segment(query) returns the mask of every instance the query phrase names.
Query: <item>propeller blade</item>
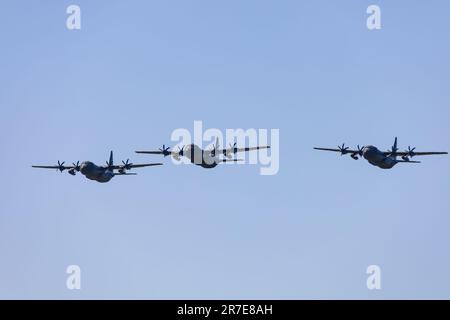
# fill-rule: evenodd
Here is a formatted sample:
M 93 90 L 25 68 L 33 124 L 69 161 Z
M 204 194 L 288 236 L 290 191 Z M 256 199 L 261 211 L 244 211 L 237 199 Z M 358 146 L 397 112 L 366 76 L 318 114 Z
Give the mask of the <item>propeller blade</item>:
M 343 143 L 342 146 L 338 146 L 339 151 L 340 149 L 341 155 L 347 154 L 347 149 L 348 151 L 349 147 L 345 147 L 345 143 Z

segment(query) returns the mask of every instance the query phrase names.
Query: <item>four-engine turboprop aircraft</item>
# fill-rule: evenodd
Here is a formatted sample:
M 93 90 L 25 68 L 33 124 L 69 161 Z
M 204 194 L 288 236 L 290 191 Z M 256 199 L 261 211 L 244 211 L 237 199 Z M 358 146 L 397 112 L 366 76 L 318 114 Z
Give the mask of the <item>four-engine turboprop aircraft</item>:
M 194 144 L 185 145 L 177 151 L 171 151 L 170 148 L 164 145 L 157 151 L 134 151 L 139 154 L 155 154 L 162 155 L 165 157 L 171 155 L 174 159 L 179 161 L 183 156 L 189 159 L 191 163 L 208 169 L 216 167 L 218 164 L 228 162 L 234 162 L 243 161 L 240 159 L 232 159 L 233 156 L 239 152 L 245 152 L 262 149 L 267 149 L 271 146 L 262 146 L 242 148 L 237 148 L 236 143 L 227 149 L 219 149 L 218 138 L 215 143 L 212 150 L 204 150 Z M 218 156 L 222 155 L 227 158 L 225 159 Z
M 397 136 L 391 150 L 384 152 L 372 145 L 360 147 L 358 144 L 357 150 L 351 150 L 343 144 L 342 146 L 338 146 L 338 149 L 322 148 L 313 148 L 319 150 L 337 152 L 341 153 L 341 155 L 349 154 L 353 159 L 357 160 L 361 157 L 363 157 L 371 164 L 383 169 L 391 169 L 398 163 L 421 163 L 418 161 L 413 161 L 410 159 L 416 156 L 435 155 L 439 155 L 448 154 L 448 152 L 416 152 L 414 148 L 409 147 L 405 152 L 398 152 L 397 141 Z M 402 160 L 396 159 L 400 156 Z
M 126 162 L 122 161 L 123 165 L 114 165 L 113 160 L 113 153 L 111 150 L 109 161 L 106 162 L 106 166 L 98 166 L 92 162 L 88 161 L 82 162 L 80 165 L 79 160 L 77 163 L 73 163 L 73 166 L 64 166 L 65 161 L 61 163 L 58 160 L 58 165 L 54 166 L 31 166 L 34 168 L 55 169 L 61 172 L 68 169 L 68 173 L 72 175 L 76 175 L 76 172 L 80 172 L 87 178 L 101 183 L 105 183 L 110 181 L 113 177 L 123 175 L 136 175 L 136 173 L 128 173 L 125 171 L 135 168 L 137 168 L 162 165 L 162 163 L 136 164 L 130 163 L 128 158 Z M 116 169 L 119 172 L 115 172 Z

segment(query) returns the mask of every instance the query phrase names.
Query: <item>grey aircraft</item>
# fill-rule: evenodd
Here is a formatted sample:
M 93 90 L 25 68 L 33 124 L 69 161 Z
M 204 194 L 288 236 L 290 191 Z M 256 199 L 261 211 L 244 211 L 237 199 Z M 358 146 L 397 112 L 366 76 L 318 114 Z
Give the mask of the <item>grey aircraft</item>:
M 106 166 L 98 166 L 92 162 L 88 161 L 82 162 L 80 165 L 79 160 L 77 163 L 73 163 L 73 166 L 64 166 L 64 162 L 58 161 L 58 165 L 52 166 L 31 166 L 34 168 L 55 169 L 61 172 L 68 169 L 68 173 L 74 176 L 76 175 L 76 172 L 80 172 L 88 179 L 103 183 L 109 182 L 113 177 L 117 176 L 132 175 L 136 175 L 136 173 L 128 173 L 125 171 L 135 168 L 137 168 L 162 165 L 162 163 L 134 164 L 129 162 L 128 158 L 126 162 L 122 161 L 122 165 L 114 165 L 113 158 L 113 153 L 111 150 L 109 161 L 106 161 Z
M 207 169 L 215 168 L 218 164 L 228 162 L 234 162 L 243 161 L 240 159 L 232 159 L 233 155 L 239 152 L 245 152 L 262 149 L 267 149 L 271 146 L 262 146 L 242 148 L 237 148 L 236 142 L 227 149 L 219 149 L 218 139 L 216 139 L 216 144 L 214 144 L 212 150 L 204 150 L 194 144 L 185 145 L 177 151 L 171 151 L 170 148 L 164 145 L 157 151 L 134 151 L 139 154 L 155 154 L 162 155 L 165 157 L 171 155 L 175 160 L 180 161 L 183 156 L 189 159 L 191 163 Z M 220 157 L 222 154 L 226 159 Z
M 371 164 L 383 169 L 391 169 L 398 163 L 421 163 L 418 161 L 413 161 L 410 159 L 416 156 L 435 155 L 439 155 L 448 154 L 448 152 L 415 152 L 415 148 L 408 146 L 408 150 L 402 152 L 398 152 L 397 142 L 397 138 L 396 136 L 394 144 L 391 149 L 385 152 L 381 151 L 374 146 L 370 145 L 361 147 L 358 145 L 356 150 L 352 150 L 345 146 L 344 144 L 336 149 L 324 148 L 315 148 L 313 149 L 327 151 L 338 152 L 342 155 L 349 154 L 354 160 L 358 160 L 360 156 L 363 157 Z M 396 158 L 401 156 L 401 160 Z

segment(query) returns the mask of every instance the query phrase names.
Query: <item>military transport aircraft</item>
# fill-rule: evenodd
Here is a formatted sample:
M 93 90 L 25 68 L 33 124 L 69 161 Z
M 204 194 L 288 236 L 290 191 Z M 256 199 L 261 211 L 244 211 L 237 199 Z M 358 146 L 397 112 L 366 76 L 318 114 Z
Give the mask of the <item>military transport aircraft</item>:
M 347 147 L 346 148 L 344 143 L 342 146 L 338 146 L 338 149 L 322 148 L 313 148 L 318 150 L 338 152 L 342 155 L 349 154 L 353 159 L 357 160 L 361 157 L 363 157 L 371 164 L 380 168 L 385 169 L 390 169 L 394 167 L 397 163 L 421 163 L 418 161 L 412 161 L 411 158 L 418 156 L 433 155 L 437 155 L 448 154 L 448 152 L 415 152 L 415 148 L 411 148 L 409 145 L 407 150 L 404 152 L 398 152 L 397 143 L 397 138 L 396 136 L 394 144 L 391 149 L 385 152 L 381 151 L 375 147 L 370 145 L 361 147 L 358 145 L 356 150 L 352 150 Z M 397 157 L 401 157 L 402 160 L 397 159 Z
M 239 152 L 245 152 L 262 149 L 267 149 L 271 146 L 262 146 L 242 148 L 237 148 L 237 143 L 231 144 L 229 149 L 219 149 L 218 138 L 216 142 L 211 150 L 204 150 L 194 144 L 185 145 L 177 151 L 171 151 L 170 148 L 164 145 L 157 151 L 134 151 L 139 154 L 159 154 L 165 157 L 171 155 L 175 160 L 180 161 L 183 156 L 187 157 L 191 163 L 207 169 L 215 168 L 218 164 L 228 162 L 234 162 L 243 161 L 240 159 L 232 159 L 233 155 Z M 227 158 L 225 159 L 218 156 L 222 155 Z
M 73 166 L 64 166 L 64 162 L 58 161 L 58 165 L 52 166 L 31 166 L 34 168 L 55 169 L 61 172 L 68 169 L 68 173 L 75 176 L 76 172 L 80 172 L 87 178 L 101 183 L 105 183 L 110 181 L 113 177 L 123 175 L 136 175 L 136 173 L 128 173 L 125 171 L 135 168 L 137 168 L 162 165 L 162 163 L 136 164 L 130 163 L 128 158 L 126 162 L 122 161 L 123 165 L 114 165 L 113 160 L 113 153 L 111 150 L 109 161 L 106 161 L 106 166 L 98 166 L 93 163 L 89 161 L 73 163 Z M 113 171 L 118 170 L 118 173 Z

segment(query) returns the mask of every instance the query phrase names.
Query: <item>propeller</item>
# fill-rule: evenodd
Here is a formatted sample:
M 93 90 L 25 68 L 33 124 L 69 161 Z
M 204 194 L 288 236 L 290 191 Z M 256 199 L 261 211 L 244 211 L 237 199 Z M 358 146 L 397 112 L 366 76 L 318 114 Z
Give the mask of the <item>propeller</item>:
M 348 153 L 348 151 L 346 151 L 350 148 L 349 147 L 345 147 L 345 145 L 343 142 L 342 146 L 338 146 L 338 148 L 341 153 L 341 155 L 344 155 Z
M 357 147 L 357 151 L 352 153 L 351 156 L 354 160 L 358 160 L 360 155 L 361 158 L 363 156 L 363 152 L 364 146 L 362 147 L 361 148 L 358 144 Z
M 64 166 L 64 162 L 65 164 L 64 160 L 61 164 L 59 160 L 58 159 L 58 166 L 57 170 L 60 170 L 58 171 L 63 172 L 66 168 Z
M 184 156 L 184 150 L 185 146 L 184 146 L 180 148 L 179 146 L 178 155 L 180 156 Z
M 214 158 L 216 155 L 217 151 L 219 147 L 219 140 L 216 136 L 216 143 L 212 145 L 213 147 L 213 149 L 211 151 L 211 156 Z
M 358 144 L 357 147 L 358 153 L 356 153 L 360 156 L 363 156 L 363 148 L 364 150 L 365 146 L 360 147 Z
M 236 141 L 232 146 L 230 143 L 230 149 L 232 149 L 232 151 L 235 155 L 238 151 L 237 144 Z
M 170 150 L 170 147 L 165 148 L 167 147 L 163 144 L 162 148 L 159 148 L 159 149 L 162 153 L 164 156 L 165 157 L 171 154 L 169 150 Z
M 214 143 L 213 145 L 213 149 L 211 151 L 211 156 L 214 157 L 216 156 L 216 152 L 218 148 L 218 144 L 217 147 Z
M 80 164 L 78 160 L 76 163 L 74 163 L 73 162 L 74 170 L 79 172 L 81 168 L 80 169 Z
M 131 169 L 133 164 L 131 163 L 129 163 L 129 159 L 127 159 L 126 162 L 122 161 L 123 165 L 123 169 L 125 170 L 129 170 Z
M 80 165 L 78 160 L 77 163 L 72 163 L 74 167 L 68 171 L 68 173 L 74 176 L 75 176 L 77 171 L 79 172 L 80 170 Z
M 415 156 L 414 150 L 417 148 L 412 148 L 409 146 L 408 145 L 408 150 L 405 151 L 406 154 L 402 156 L 402 159 L 405 161 L 409 162 L 411 160 L 409 159 Z
M 406 150 L 408 156 L 412 158 L 414 156 L 415 156 L 414 150 L 417 148 L 413 147 L 415 148 L 411 148 L 410 146 L 408 146 L 408 150 Z
M 229 149 L 225 149 L 224 148 L 223 153 L 227 158 L 231 159 L 232 155 L 232 154 L 236 154 L 238 151 L 237 144 L 236 142 L 233 144 L 229 143 L 230 148 Z

